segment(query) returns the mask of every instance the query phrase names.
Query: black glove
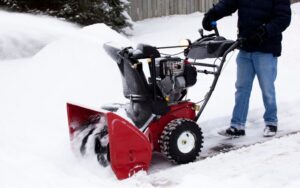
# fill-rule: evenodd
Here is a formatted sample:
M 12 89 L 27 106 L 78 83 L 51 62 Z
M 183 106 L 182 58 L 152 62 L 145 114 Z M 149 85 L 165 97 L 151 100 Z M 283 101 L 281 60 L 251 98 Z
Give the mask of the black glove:
M 251 36 L 247 38 L 246 43 L 249 43 L 247 44 L 257 46 L 261 45 L 264 40 L 266 36 L 266 29 L 264 25 L 260 26 L 252 35 L 249 35 Z
M 208 31 L 212 31 L 214 28 L 211 23 L 214 21 L 216 21 L 216 14 L 214 8 L 210 9 L 207 13 L 206 12 L 203 19 L 202 22 L 203 29 L 207 30 Z

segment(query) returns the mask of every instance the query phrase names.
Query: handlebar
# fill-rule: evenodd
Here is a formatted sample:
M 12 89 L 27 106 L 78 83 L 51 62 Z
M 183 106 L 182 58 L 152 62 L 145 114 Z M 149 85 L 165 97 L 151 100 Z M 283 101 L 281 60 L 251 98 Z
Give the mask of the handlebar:
M 129 58 L 135 59 L 139 59 L 152 58 L 160 57 L 160 53 L 158 50 L 164 49 L 177 48 L 185 48 L 184 53 L 185 54 L 189 52 L 193 47 L 201 46 L 202 42 L 206 42 L 214 39 L 220 37 L 223 39 L 221 40 L 226 40 L 226 39 L 220 36 L 219 33 L 216 22 L 212 22 L 214 33 L 206 35 L 203 34 L 203 29 L 200 29 L 199 32 L 201 36 L 202 37 L 192 43 L 189 39 L 189 44 L 185 45 L 172 46 L 156 47 L 148 45 L 141 44 L 136 48 L 138 49 L 127 48 Z M 231 46 L 227 46 L 230 48 L 227 48 L 225 52 L 223 51 L 222 55 L 220 54 L 223 58 L 226 58 L 226 55 L 230 52 L 237 48 L 237 47 L 245 40 L 240 38 L 235 41 Z M 218 38 L 215 42 L 220 41 Z
M 229 53 L 239 47 L 243 39 L 240 39 L 240 38 L 236 40 L 225 52 L 223 56 L 224 57 L 226 57 L 228 53 Z

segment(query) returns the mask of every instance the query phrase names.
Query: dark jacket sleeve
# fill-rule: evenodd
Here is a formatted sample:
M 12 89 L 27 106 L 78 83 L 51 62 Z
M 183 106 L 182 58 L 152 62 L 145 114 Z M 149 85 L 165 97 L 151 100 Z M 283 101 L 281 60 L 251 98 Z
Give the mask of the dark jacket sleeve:
M 273 16 L 272 17 L 270 22 L 266 24 L 266 29 L 268 37 L 271 37 L 280 34 L 290 25 L 291 19 L 291 13 L 290 0 L 274 0 Z
M 235 12 L 238 8 L 238 0 L 220 0 L 213 8 L 216 14 L 216 19 L 218 20 Z

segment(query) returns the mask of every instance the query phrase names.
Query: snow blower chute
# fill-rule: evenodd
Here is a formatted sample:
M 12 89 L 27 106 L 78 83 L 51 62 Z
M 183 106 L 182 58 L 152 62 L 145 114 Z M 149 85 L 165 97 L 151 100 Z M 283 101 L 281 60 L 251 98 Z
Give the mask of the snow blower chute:
M 126 104 L 121 104 L 103 107 L 100 111 L 86 108 L 67 103 L 69 130 L 73 149 L 84 155 L 90 152 L 95 153 L 101 166 L 111 166 L 118 179 L 124 179 L 141 170 L 148 170 L 153 152 L 161 152 L 171 161 L 178 164 L 183 164 L 195 161 L 199 155 L 202 147 L 203 139 L 201 128 L 196 123 L 210 98 L 215 87 L 226 59 L 227 54 L 236 49 L 240 42 L 228 40 L 218 35 L 217 28 L 215 34 L 203 35 L 203 31 L 200 32 L 201 38 L 192 43 L 182 46 L 156 47 L 140 44 L 135 50 L 131 47 L 120 49 L 107 44 L 103 46 L 108 54 L 113 58 L 120 70 L 122 79 L 124 96 L 130 101 Z M 192 102 L 186 98 L 188 88 L 194 86 L 197 80 L 197 73 L 213 75 L 214 79 L 209 90 L 201 102 L 201 106 L 197 103 Z M 169 48 L 180 48 L 184 48 L 184 59 L 172 56 L 163 56 L 158 50 Z M 148 59 L 150 75 L 147 80 L 140 59 Z M 197 62 L 197 60 L 206 58 L 220 58 L 220 62 L 214 64 Z

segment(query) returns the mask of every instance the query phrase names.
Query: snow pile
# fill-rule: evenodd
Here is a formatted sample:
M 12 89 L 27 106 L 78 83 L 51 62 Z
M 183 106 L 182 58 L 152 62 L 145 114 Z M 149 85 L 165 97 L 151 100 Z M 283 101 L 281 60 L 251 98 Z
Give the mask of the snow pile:
M 104 102 L 124 102 L 120 75 L 117 66 L 105 52 L 102 46 L 104 43 L 116 40 L 126 46 L 130 45 L 129 41 L 103 24 L 97 24 L 81 29 L 69 30 L 68 23 L 62 23 L 67 27 L 60 27 L 58 32 L 67 34 L 57 38 L 47 38 L 47 45 L 31 58 L 0 61 L 0 84 L 1 88 L 0 97 L 0 124 L 1 128 L 0 145 L 1 150 L 0 165 L 0 173 L 4 180 L 0 182 L 1 187 L 38 187 L 47 185 L 57 187 L 83 187 L 87 177 L 103 185 L 109 184 L 101 178 L 107 177 L 115 178 L 110 169 L 103 169 L 97 165 L 96 158 L 82 161 L 76 158 L 71 151 L 67 125 L 66 102 L 71 102 L 99 108 Z M 53 21 L 42 17 L 37 17 L 46 25 L 51 25 Z M 34 25 L 38 28 L 43 27 L 33 19 L 28 21 L 28 25 Z M 4 27 L 12 30 L 16 30 L 15 26 L 10 26 L 8 22 Z M 29 38 L 38 37 L 35 32 L 30 32 Z M 21 42 L 26 40 L 19 32 Z M 72 179 L 80 179 L 85 178 L 74 183 Z M 40 31 L 47 36 L 48 32 Z M 9 19 L 14 20 L 14 16 Z M 15 181 L 16 176 L 19 181 Z
M 111 169 L 98 166 L 95 158 L 81 160 L 75 157 L 71 151 L 68 133 L 65 102 L 71 102 L 97 109 L 105 103 L 124 102 L 119 71 L 115 63 L 107 56 L 102 47 L 105 42 L 114 41 L 126 46 L 142 42 L 158 46 L 175 45 L 183 38 L 197 39 L 199 35 L 197 31 L 201 24 L 203 14 L 197 13 L 185 16 L 174 16 L 147 20 L 136 23 L 131 42 L 103 24 L 97 24 L 81 29 L 69 24 L 44 17 L 23 15 L 0 12 L 1 28 L 0 43 L 8 44 L 0 47 L 1 54 L 5 54 L 0 61 L 0 130 L 0 187 L 105 187 L 192 187 L 196 186 L 227 187 L 299 187 L 299 154 L 299 134 L 275 140 L 186 165 L 173 166 L 159 156 L 155 156 L 148 176 L 143 172 L 125 181 L 117 181 Z M 254 86 L 251 100 L 247 131 L 247 136 L 238 140 L 227 140 L 216 135 L 216 130 L 228 126 L 234 99 L 235 63 L 234 54 L 223 72 L 215 91 L 199 122 L 204 131 L 205 141 L 204 155 L 213 147 L 225 143 L 234 144 L 238 142 L 248 145 L 261 139 L 263 106 L 257 81 Z M 299 130 L 300 102 L 300 87 L 294 83 L 300 79 L 298 72 L 300 55 L 297 51 L 300 41 L 295 35 L 300 32 L 299 4 L 295 4 L 292 24 L 284 34 L 283 54 L 279 61 L 279 70 L 277 84 L 277 92 L 279 108 L 280 134 Z M 190 90 L 189 97 L 196 101 L 201 100 L 207 90 L 210 83 L 209 76 L 200 75 L 198 85 Z M 228 38 L 235 39 L 236 35 L 236 15 L 219 21 L 220 33 Z M 31 39 L 42 45 L 37 48 L 24 47 L 31 53 L 21 54 L 21 44 L 28 44 Z M 12 49 L 21 55 L 15 56 L 8 54 Z M 15 38 L 19 44 L 12 47 L 13 42 Z M 17 20 L 23 20 L 20 24 Z M 19 58 L 33 56 L 29 58 Z
M 32 56 L 50 42 L 55 40 L 60 37 L 69 35 L 75 32 L 78 28 L 77 26 L 52 18 L 44 16 L 40 16 L 40 17 L 27 14 L 10 13 L 6 12 L 0 10 L 0 23 L 1 27 L 0 34 L 0 60 L 7 59 L 14 59 Z

